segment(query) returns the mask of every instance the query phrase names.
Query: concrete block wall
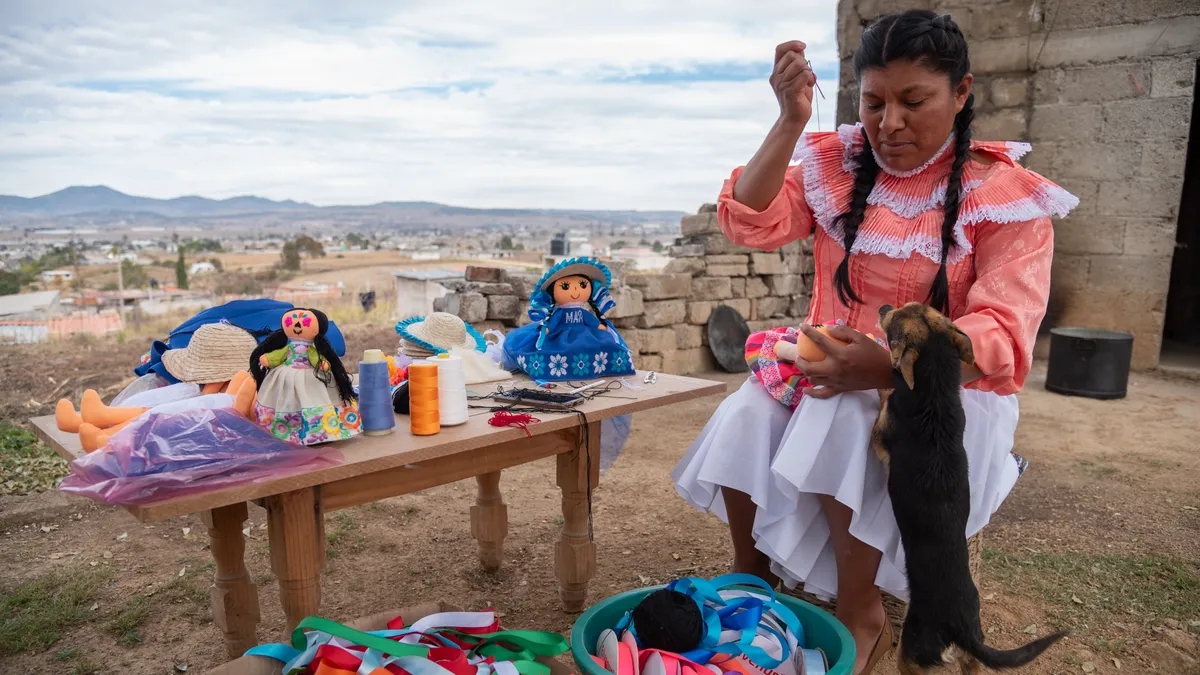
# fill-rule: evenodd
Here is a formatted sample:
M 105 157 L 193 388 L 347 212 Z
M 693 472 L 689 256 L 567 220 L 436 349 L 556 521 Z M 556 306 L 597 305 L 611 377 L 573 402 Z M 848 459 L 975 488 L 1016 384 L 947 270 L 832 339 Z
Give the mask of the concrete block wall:
M 857 118 L 857 96 L 851 62 L 864 22 L 884 13 L 919 7 L 953 15 L 970 43 L 977 109 L 976 137 L 988 140 L 1027 140 L 1035 148 L 1024 163 L 1080 197 L 1080 207 L 1066 219 L 1055 223 L 1056 245 L 1050 306 L 1044 328 L 1060 325 L 1126 330 L 1135 334 L 1134 368 L 1154 368 L 1158 363 L 1183 182 L 1197 60 L 1200 56 L 1200 4 L 1192 0 L 1108 0 L 1089 3 L 1016 0 L 840 0 L 838 30 L 841 69 L 838 122 L 853 123 Z
M 745 318 L 753 331 L 799 323 L 807 316 L 813 272 L 810 241 L 796 242 L 772 253 L 735 246 L 719 231 L 715 205 L 706 204 L 694 215 L 681 219 L 682 238 L 671 250 L 672 260 L 661 273 L 631 273 L 614 266 L 613 296 L 618 306 L 608 315 L 634 353 L 638 369 L 686 375 L 718 368 L 708 347 L 706 323 L 718 305 L 732 306 Z M 501 269 L 470 267 L 463 279 L 444 283 L 453 292 L 435 301 L 433 310 L 454 313 L 481 330 L 495 328 L 505 331 L 529 322 L 527 315 L 529 294 L 540 275 L 507 273 Z

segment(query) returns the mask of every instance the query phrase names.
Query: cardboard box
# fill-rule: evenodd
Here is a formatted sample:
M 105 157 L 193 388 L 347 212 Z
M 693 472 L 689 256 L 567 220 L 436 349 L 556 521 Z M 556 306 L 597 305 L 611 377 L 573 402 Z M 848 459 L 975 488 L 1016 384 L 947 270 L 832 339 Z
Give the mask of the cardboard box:
M 432 614 L 462 610 L 444 603 L 434 602 L 383 612 L 345 622 L 347 626 L 362 631 L 385 630 L 388 622 L 400 615 L 407 625 Z M 242 656 L 207 672 L 207 675 L 282 675 L 282 662 L 259 656 Z M 551 668 L 551 675 L 572 675 L 578 671 L 573 666 L 573 660 L 568 652 L 555 659 L 537 659 Z

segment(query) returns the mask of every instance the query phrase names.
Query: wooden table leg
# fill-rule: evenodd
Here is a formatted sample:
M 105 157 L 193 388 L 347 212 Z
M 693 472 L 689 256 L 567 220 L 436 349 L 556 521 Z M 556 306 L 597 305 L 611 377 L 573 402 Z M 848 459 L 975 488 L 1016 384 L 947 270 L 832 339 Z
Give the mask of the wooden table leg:
M 472 536 L 478 541 L 480 563 L 485 570 L 494 571 L 500 568 L 503 557 L 503 542 L 507 534 L 507 507 L 504 503 L 499 487 L 501 473 L 497 471 L 476 477 L 478 488 L 476 503 L 470 510 Z
M 321 596 L 320 575 L 326 564 L 324 521 L 319 496 L 319 488 L 310 487 L 266 498 L 271 565 L 279 583 L 281 600 L 290 633 L 303 618 L 318 615 Z
M 581 612 L 586 602 L 588 585 L 596 570 L 596 548 L 589 533 L 589 495 L 599 481 L 600 423 L 592 423 L 586 430 L 588 438 L 582 447 L 557 455 L 557 482 L 562 492 L 563 523 L 561 538 L 556 547 L 556 571 L 560 587 L 560 597 L 567 612 Z
M 260 617 L 257 590 L 251 580 L 244 562 L 245 543 L 242 530 L 243 524 L 248 518 L 247 505 L 243 502 L 204 512 L 201 518 L 210 536 L 210 547 L 215 563 L 215 580 L 210 592 L 213 620 L 223 633 L 228 657 L 232 659 L 240 657 L 249 649 L 257 645 L 257 624 Z

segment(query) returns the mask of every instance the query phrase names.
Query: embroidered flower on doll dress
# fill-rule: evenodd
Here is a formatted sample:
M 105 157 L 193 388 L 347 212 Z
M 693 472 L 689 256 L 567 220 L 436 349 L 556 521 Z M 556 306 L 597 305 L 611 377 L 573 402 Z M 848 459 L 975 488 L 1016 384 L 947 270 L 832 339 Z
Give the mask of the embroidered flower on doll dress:
M 594 371 L 596 374 L 600 374 L 604 373 L 608 366 L 608 354 L 605 352 L 599 352 L 594 356 L 593 363 Z
M 529 375 L 536 377 L 541 376 L 545 368 L 545 360 L 543 355 L 539 354 L 535 354 L 530 356 Z
M 625 359 L 625 352 L 619 351 L 613 354 L 613 366 L 614 370 L 621 370 L 626 366 Z
M 587 375 L 590 371 L 590 360 L 586 354 L 577 354 L 572 361 L 572 372 L 574 375 L 581 376 Z
M 568 363 L 566 355 L 557 354 L 550 357 L 549 366 L 550 375 L 557 377 L 565 376 L 568 371 Z
M 521 370 L 527 372 L 527 358 L 523 355 L 519 355 L 517 358 L 517 363 Z

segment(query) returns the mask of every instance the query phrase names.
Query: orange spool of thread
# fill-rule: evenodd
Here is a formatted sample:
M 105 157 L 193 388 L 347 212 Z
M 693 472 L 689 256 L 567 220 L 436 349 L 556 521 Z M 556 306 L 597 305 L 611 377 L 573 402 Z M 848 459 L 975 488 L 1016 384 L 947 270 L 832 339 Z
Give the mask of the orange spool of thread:
M 438 366 L 432 363 L 412 363 L 408 370 L 410 409 L 410 430 L 413 435 L 432 435 L 440 432 L 440 414 L 438 402 Z

